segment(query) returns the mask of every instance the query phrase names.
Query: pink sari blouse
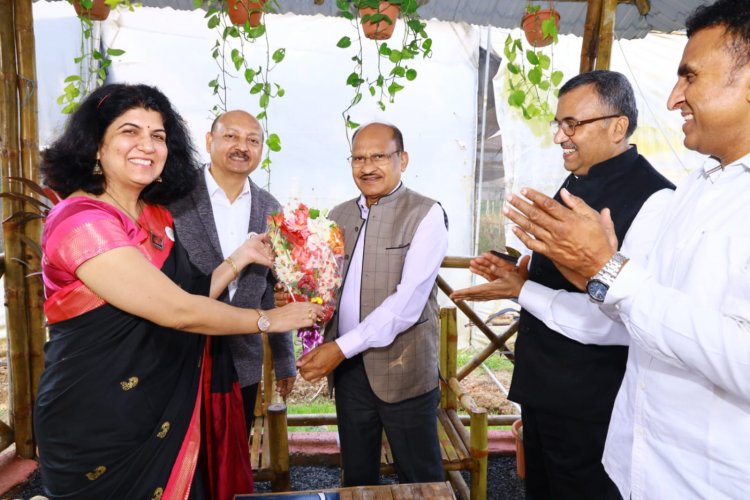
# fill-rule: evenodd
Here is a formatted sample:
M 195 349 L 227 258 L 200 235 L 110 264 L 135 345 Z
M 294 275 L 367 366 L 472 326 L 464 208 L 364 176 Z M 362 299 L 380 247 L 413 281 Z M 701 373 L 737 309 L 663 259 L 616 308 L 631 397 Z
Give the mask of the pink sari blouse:
M 47 217 L 42 238 L 42 271 L 46 298 L 44 307 L 48 322 L 51 324 L 80 315 L 103 305 L 105 301 L 96 295 L 77 278 L 76 271 L 79 266 L 90 259 L 110 250 L 125 246 L 135 246 L 156 268 L 161 268 L 174 243 L 173 222 L 171 215 L 166 208 L 156 205 L 145 205 L 137 224 L 118 208 L 101 201 L 85 197 L 78 196 L 65 199 L 54 207 Z

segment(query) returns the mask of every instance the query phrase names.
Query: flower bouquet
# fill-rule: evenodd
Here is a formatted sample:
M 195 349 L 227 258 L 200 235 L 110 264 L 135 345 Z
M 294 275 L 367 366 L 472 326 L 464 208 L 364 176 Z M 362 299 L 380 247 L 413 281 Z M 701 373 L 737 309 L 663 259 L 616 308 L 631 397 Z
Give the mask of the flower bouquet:
M 342 231 L 334 222 L 325 217 L 320 210 L 309 208 L 302 203 L 294 201 L 287 204 L 282 211 L 268 215 L 268 234 L 275 252 L 274 271 L 278 280 L 286 287 L 293 301 L 308 301 L 322 304 L 325 314 L 321 324 L 316 324 L 312 327 L 298 330 L 297 334 L 302 342 L 304 355 L 323 341 L 320 327 L 332 317 L 336 301 L 336 294 L 342 280 L 341 273 L 344 251 Z

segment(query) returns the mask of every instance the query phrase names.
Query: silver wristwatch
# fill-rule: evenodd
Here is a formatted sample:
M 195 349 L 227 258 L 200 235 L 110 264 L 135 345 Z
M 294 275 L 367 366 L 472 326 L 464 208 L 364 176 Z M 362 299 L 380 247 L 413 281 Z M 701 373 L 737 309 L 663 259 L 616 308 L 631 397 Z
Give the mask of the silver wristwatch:
M 257 322 L 257 327 L 261 333 L 267 333 L 271 326 L 270 318 L 265 314 L 265 312 L 257 308 L 256 311 L 259 315 Z
M 604 266 L 602 269 L 587 282 L 586 289 L 589 296 L 593 301 L 600 303 L 604 302 L 607 293 L 621 269 L 629 259 L 617 251 Z

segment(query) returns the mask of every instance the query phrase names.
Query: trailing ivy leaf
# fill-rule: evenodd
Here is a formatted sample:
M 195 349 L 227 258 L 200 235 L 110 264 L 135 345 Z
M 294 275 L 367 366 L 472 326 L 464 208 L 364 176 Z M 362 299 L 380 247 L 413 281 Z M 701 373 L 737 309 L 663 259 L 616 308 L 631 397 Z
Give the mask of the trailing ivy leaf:
M 346 84 L 354 87 L 358 87 L 362 82 L 362 80 L 357 72 L 352 72 L 348 77 L 346 81 Z
M 526 50 L 526 57 L 530 64 L 534 65 L 538 65 L 539 63 L 539 59 L 537 55 L 534 51 L 530 50 Z
M 320 214 L 320 210 L 318 209 L 310 208 L 308 212 L 310 218 L 313 219 L 313 220 L 318 218 Z
M 341 48 L 346 48 L 350 47 L 352 43 L 350 38 L 348 36 L 344 36 L 338 41 L 336 45 Z
M 208 20 L 207 25 L 209 29 L 213 29 L 220 25 L 220 21 L 218 17 L 219 16 L 216 16 L 212 17 Z
M 399 77 L 405 77 L 406 73 L 406 71 L 404 67 L 400 66 L 396 66 L 391 70 L 390 74 Z
M 384 42 L 379 45 L 379 47 L 378 51 L 380 55 L 385 56 L 389 56 L 392 50 L 390 47 L 388 47 L 387 43 Z
M 396 50 L 392 50 L 389 56 L 390 63 L 391 62 L 395 64 L 401 61 L 403 57 L 401 51 Z
M 250 94 L 256 94 L 260 93 L 263 88 L 263 84 L 261 83 L 256 83 L 250 90 Z
M 283 97 L 285 94 L 285 90 L 279 87 L 277 91 L 277 96 L 279 97 Z
M 358 123 L 353 121 L 348 118 L 347 119 L 347 126 L 352 129 L 355 129 L 359 127 L 361 125 Z
M 235 67 L 235 70 L 240 71 L 238 70 L 242 67 L 244 60 L 244 58 L 241 53 L 238 49 L 232 49 L 231 54 L 231 59 Z
M 356 105 L 357 104 L 361 101 L 362 97 L 362 93 L 360 92 L 358 92 L 355 96 L 352 101 L 352 106 Z
M 404 86 L 401 85 L 395 82 L 392 82 L 388 87 L 388 91 L 391 96 L 393 96 L 398 92 L 404 89 Z
M 563 72 L 561 71 L 553 71 L 551 75 L 550 79 L 552 83 L 555 87 L 559 86 L 563 78 Z
M 106 53 L 111 56 L 120 56 L 124 54 L 126 50 L 112 48 L 108 48 L 107 50 L 106 48 Z
M 384 103 L 382 101 L 378 101 L 377 104 L 381 111 L 385 111 L 386 107 Z
M 268 94 L 264 93 L 260 96 L 259 100 L 259 104 L 262 109 L 266 109 L 267 108 L 269 103 L 270 97 Z
M 424 54 L 424 56 L 427 57 L 431 55 L 432 38 L 427 38 L 423 41 L 422 46 L 422 47 Z
M 64 83 L 67 83 L 81 80 L 81 77 L 78 75 L 71 75 L 66 78 L 65 77 Z
M 546 70 L 550 68 L 551 61 L 550 57 L 545 54 L 538 54 L 539 64 L 539 65 L 542 69 Z
M 278 152 L 281 150 L 281 144 L 279 136 L 275 133 L 270 133 L 267 139 L 266 143 L 271 151 Z
M 376 90 L 374 86 L 370 85 L 369 87 L 369 91 L 370 95 L 374 97 L 376 94 Z
M 539 83 L 539 88 L 544 91 L 547 91 L 550 87 L 550 83 L 548 80 L 544 80 Z
M 256 75 L 256 73 L 253 69 L 249 68 L 246 68 L 244 72 L 244 77 L 248 84 L 252 84 Z
M 267 114 L 265 110 L 257 114 L 256 117 L 259 120 L 263 120 L 266 116 Z
M 520 90 L 516 90 L 509 95 L 508 102 L 511 106 L 520 107 L 523 105 L 526 96 L 524 92 Z
M 414 69 L 411 68 L 407 70 L 406 74 L 406 78 L 408 81 L 412 81 L 416 79 L 417 75 L 417 71 Z
M 285 49 L 283 48 L 278 48 L 272 55 L 272 60 L 277 63 L 279 63 L 284 59 L 285 55 Z
M 530 82 L 538 86 L 541 81 L 542 77 L 542 71 L 537 66 L 536 68 L 532 68 L 528 73 L 528 78 Z
M 507 66 L 508 71 L 513 74 L 518 74 L 521 72 L 520 71 L 519 67 L 514 64 L 510 62 L 508 62 L 506 68 Z

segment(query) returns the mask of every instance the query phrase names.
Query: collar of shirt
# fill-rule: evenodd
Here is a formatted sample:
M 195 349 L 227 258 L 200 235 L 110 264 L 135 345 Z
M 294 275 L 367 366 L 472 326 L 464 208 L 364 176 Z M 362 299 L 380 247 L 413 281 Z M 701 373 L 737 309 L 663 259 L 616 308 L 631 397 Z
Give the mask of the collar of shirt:
M 361 213 L 362 219 L 367 220 L 369 213 L 369 208 L 367 204 L 367 200 L 363 194 L 361 194 L 357 202 L 359 206 Z M 389 196 L 398 190 L 403 184 L 400 180 L 398 185 L 390 192 L 385 196 Z
M 227 203 L 231 204 L 228 199 L 224 190 L 217 183 L 210 171 L 210 162 L 204 166 L 204 176 L 209 196 L 211 198 L 215 201 L 217 196 L 220 194 L 222 199 L 227 201 Z M 235 202 L 246 196 L 251 196 L 249 178 L 246 178 L 241 192 L 235 201 Z
M 714 183 L 718 182 L 722 178 L 732 177 L 743 172 L 750 171 L 750 153 L 749 153 L 734 162 L 722 168 L 718 160 L 713 158 L 709 158 L 704 162 L 703 167 L 704 175 Z M 726 172 L 731 172 L 733 175 L 726 174 Z

